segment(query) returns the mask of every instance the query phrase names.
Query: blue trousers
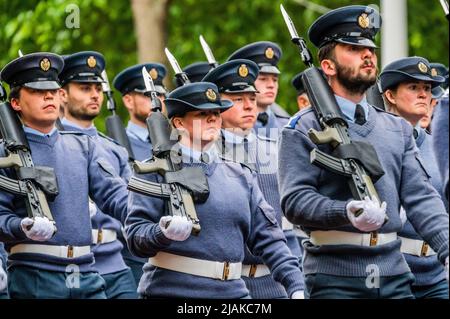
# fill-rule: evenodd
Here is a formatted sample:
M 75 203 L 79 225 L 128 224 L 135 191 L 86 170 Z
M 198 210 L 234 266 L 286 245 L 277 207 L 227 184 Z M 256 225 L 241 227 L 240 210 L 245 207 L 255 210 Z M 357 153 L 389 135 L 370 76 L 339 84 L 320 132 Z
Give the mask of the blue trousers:
M 380 277 L 378 287 L 368 287 L 366 283 L 366 277 L 347 277 L 322 274 L 310 274 L 305 276 L 305 298 L 316 299 L 414 299 L 411 289 L 411 285 L 415 280 L 412 273 L 408 273 L 390 277 Z
M 146 262 L 140 262 L 127 257 L 128 256 L 123 256 L 124 260 L 128 267 L 130 267 L 132 273 L 135 280 L 136 286 L 140 285 L 139 284 L 139 282 L 143 274 L 143 269 L 142 269 L 145 263 Z
M 137 288 L 133 274 L 130 269 L 126 269 L 121 271 L 114 273 L 102 275 L 102 277 L 106 283 L 106 295 L 108 299 L 138 299 Z
M 104 280 L 97 272 L 79 273 L 68 273 L 47 271 L 25 266 L 16 266 L 10 268 L 8 274 L 8 288 L 11 299 L 106 299 L 105 289 L 106 285 Z
M 416 299 L 449 299 L 449 287 L 448 282 L 444 279 L 435 284 L 431 285 L 419 286 L 413 285 L 412 287 L 412 291 Z

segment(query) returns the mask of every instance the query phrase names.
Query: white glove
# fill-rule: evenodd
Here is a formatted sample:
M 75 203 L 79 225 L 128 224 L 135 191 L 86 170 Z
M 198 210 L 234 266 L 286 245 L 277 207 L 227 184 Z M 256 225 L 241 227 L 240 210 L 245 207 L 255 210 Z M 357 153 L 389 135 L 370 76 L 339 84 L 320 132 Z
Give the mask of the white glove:
M 159 222 L 159 225 L 164 235 L 169 239 L 176 241 L 184 241 L 190 236 L 193 224 L 192 222 L 185 217 L 179 216 L 162 216 Z
M 46 217 L 36 217 L 33 219 L 26 217 L 21 222 L 21 227 L 27 237 L 35 241 L 46 241 L 50 239 L 54 235 L 56 228 L 52 222 Z
M 297 290 L 299 291 L 295 291 L 292 295 L 290 299 L 305 299 L 304 296 L 304 291 L 302 290 Z
M 446 279 L 448 283 L 449 280 L 449 257 L 447 257 L 445 261 Z
M 407 219 L 406 212 L 403 207 L 400 207 L 400 211 L 399 213 L 400 219 L 402 223 L 402 226 L 406 223 Z
M 2 261 L 0 258 L 0 292 L 6 289 L 7 285 L 7 275 L 2 266 Z
M 379 201 L 375 198 L 371 200 L 368 196 L 362 201 L 350 201 L 347 205 L 346 209 L 348 218 L 354 227 L 364 232 L 369 232 L 374 231 L 378 229 L 383 225 L 386 215 L 386 208 L 387 204 L 384 202 L 380 205 Z M 361 209 L 364 211 L 357 217 L 354 214 Z
M 89 200 L 89 210 L 90 218 L 92 218 L 97 212 L 97 207 L 95 203 L 90 199 Z

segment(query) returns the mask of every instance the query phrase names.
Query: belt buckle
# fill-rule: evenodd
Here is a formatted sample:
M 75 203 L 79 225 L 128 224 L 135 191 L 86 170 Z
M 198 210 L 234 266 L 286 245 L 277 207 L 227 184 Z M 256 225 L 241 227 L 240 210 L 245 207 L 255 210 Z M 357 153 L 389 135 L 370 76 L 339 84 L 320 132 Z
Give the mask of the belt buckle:
M 376 246 L 378 241 L 378 233 L 376 232 L 371 232 L 370 235 L 370 246 Z
M 69 245 L 67 251 L 67 258 L 73 258 L 74 254 L 74 251 L 73 246 Z
M 423 257 L 427 256 L 427 254 L 429 249 L 429 245 L 424 241 L 422 245 L 421 252 L 421 256 Z
M 251 266 L 250 264 L 249 277 L 249 278 L 253 278 L 255 276 L 257 268 L 257 265 L 256 264 L 252 264 Z
M 101 245 L 103 238 L 103 234 L 102 229 L 98 229 L 97 240 L 97 244 L 100 243 Z
M 222 280 L 227 280 L 229 276 L 230 270 L 230 263 L 228 262 L 224 262 L 223 274 L 222 275 Z

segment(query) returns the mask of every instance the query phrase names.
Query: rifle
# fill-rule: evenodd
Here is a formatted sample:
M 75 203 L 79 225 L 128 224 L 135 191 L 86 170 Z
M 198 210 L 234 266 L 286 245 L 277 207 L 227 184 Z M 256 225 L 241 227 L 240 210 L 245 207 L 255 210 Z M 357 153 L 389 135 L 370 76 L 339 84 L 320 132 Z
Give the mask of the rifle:
M 219 64 L 215 58 L 212 52 L 212 51 L 202 35 L 200 35 L 199 38 L 201 45 L 209 64 L 210 64 L 213 69 L 219 66 Z
M 291 41 L 299 47 L 301 59 L 307 67 L 303 74 L 301 79 L 317 118 L 323 130 L 321 132 L 311 129 L 307 132 L 310 138 L 317 145 L 329 143 L 334 151 L 332 156 L 315 148 L 311 151 L 310 158 L 312 164 L 348 178 L 348 183 L 353 197 L 358 200 L 362 200 L 366 197 L 380 200 L 371 178 L 379 179 L 384 173 L 373 146 L 367 143 L 352 141 L 348 133 L 348 125 L 337 103 L 331 88 L 318 68 L 314 67 L 312 57 L 304 39 L 299 36 L 292 21 L 282 5 L 280 5 L 282 14 L 291 36 Z M 359 216 L 364 210 L 360 209 L 354 215 Z M 386 217 L 385 222 L 389 219 Z
M 175 73 L 175 77 L 176 77 L 178 81 L 184 85 L 190 83 L 190 81 L 188 78 L 186 73 L 182 71 L 182 70 L 176 59 L 166 47 L 165 49 L 165 53 L 171 66 Z
M 177 215 L 186 217 L 193 222 L 192 235 L 198 235 L 201 229 L 195 208 L 194 202 L 202 203 L 206 201 L 209 195 L 209 189 L 207 180 L 205 175 L 201 168 L 197 167 L 187 167 L 181 168 L 180 163 L 182 162 L 176 141 L 170 139 L 172 130 L 171 126 L 167 118 L 161 111 L 161 103 L 157 96 L 156 90 L 153 81 L 144 67 L 142 73 L 147 91 L 145 94 L 150 96 L 152 104 L 152 111 L 146 121 L 150 137 L 153 144 L 153 159 L 149 162 L 141 162 L 135 161 L 133 165 L 134 171 L 138 174 L 146 174 L 156 172 L 164 177 L 164 183 L 156 183 L 144 180 L 135 176 L 131 177 L 128 186 L 129 190 L 145 195 L 167 199 L 169 208 L 169 214 L 173 216 Z
M 6 102 L 6 95 L 3 86 L 0 85 L 0 132 L 5 147 L 6 157 L 0 158 L 0 168 L 14 168 L 16 174 L 18 179 L 17 180 L 0 175 L 0 190 L 2 190 L 25 198 L 27 214 L 30 218 L 39 217 L 47 217 L 54 225 L 55 222 L 49 207 L 47 199 L 52 200 L 58 195 L 58 187 L 56 178 L 53 168 L 47 167 L 34 166 L 28 141 L 22 128 L 22 124 L 18 116 L 11 106 L 9 102 Z
M 102 88 L 107 98 L 107 108 L 112 114 L 106 118 L 106 134 L 110 137 L 116 141 L 123 147 L 127 150 L 130 162 L 134 161 L 134 155 L 132 150 L 131 145 L 122 122 L 120 117 L 116 113 L 116 105 L 113 97 L 113 93 L 110 87 L 107 75 L 105 69 L 101 74 L 103 79 Z

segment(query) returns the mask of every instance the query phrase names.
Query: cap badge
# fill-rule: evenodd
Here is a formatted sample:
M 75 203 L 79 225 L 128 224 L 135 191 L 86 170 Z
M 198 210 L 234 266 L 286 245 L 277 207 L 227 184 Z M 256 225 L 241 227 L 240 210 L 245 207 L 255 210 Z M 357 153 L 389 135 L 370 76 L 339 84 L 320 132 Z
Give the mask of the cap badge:
M 432 68 L 431 71 L 431 75 L 434 77 L 436 77 L 438 74 L 437 70 L 435 69 L 437 68 Z
M 367 14 L 368 13 L 362 13 L 358 18 L 358 24 L 361 28 L 365 29 L 369 27 L 370 23 L 370 20 Z
M 419 70 L 423 73 L 427 73 L 428 72 L 428 68 L 423 62 L 419 62 L 418 65 Z
M 205 93 L 206 96 L 209 101 L 215 101 L 217 99 L 217 95 L 215 91 L 213 89 L 209 88 Z
M 244 77 L 246 77 L 247 76 L 249 72 L 247 66 L 248 65 L 243 64 L 239 67 L 238 72 L 239 76 Z
M 47 58 L 43 58 L 40 62 L 40 67 L 44 72 L 45 70 L 45 72 L 49 70 L 51 66 L 51 63 L 49 59 Z
M 274 50 L 270 47 L 268 47 L 265 52 L 265 55 L 267 59 L 273 59 L 274 55 Z
M 152 80 L 156 80 L 158 77 L 158 73 L 156 69 L 154 68 L 152 68 L 149 72 L 149 74 L 152 79 Z
M 94 56 L 90 56 L 87 60 L 87 64 L 90 68 L 94 68 L 96 66 L 97 62 Z

